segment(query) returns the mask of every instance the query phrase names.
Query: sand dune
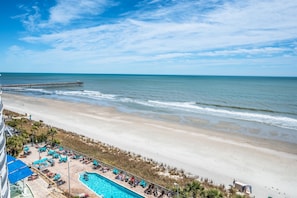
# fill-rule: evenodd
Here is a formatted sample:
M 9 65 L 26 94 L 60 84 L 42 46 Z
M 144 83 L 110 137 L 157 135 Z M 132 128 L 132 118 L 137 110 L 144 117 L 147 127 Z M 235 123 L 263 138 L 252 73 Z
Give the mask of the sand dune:
M 84 135 L 118 147 L 124 150 L 128 150 L 167 164 L 171 165 L 202 177 L 212 179 L 215 183 L 228 185 L 232 183 L 233 179 L 237 179 L 245 183 L 251 184 L 253 188 L 253 194 L 257 197 L 296 197 L 297 193 L 297 153 L 297 145 L 269 140 L 264 140 L 241 136 L 214 132 L 173 123 L 152 120 L 139 117 L 118 112 L 111 108 L 102 107 L 78 103 L 72 103 L 61 101 L 29 97 L 7 94 L 2 94 L 4 108 L 21 113 L 27 113 L 32 115 L 32 119 L 37 120 L 42 120 L 48 124 Z

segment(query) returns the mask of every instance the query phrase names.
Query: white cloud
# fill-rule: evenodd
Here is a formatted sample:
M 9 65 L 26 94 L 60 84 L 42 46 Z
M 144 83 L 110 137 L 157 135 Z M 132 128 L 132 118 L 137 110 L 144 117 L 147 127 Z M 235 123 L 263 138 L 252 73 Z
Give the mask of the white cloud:
M 31 32 L 43 32 L 43 30 L 56 32 L 56 28 L 62 30 L 66 27 L 72 27 L 70 26 L 72 23 L 76 23 L 79 25 L 85 24 L 86 21 L 90 22 L 93 18 L 103 13 L 107 7 L 115 6 L 116 4 L 111 2 L 113 0 L 56 0 L 56 5 L 46 10 L 37 3 L 32 6 L 25 5 L 19 6 L 20 9 L 25 11 L 26 13 L 15 17 L 21 18 L 21 21 L 27 29 Z
M 66 0 L 68 1 L 62 0 L 57 0 L 57 5 L 51 8 L 50 11 L 50 15 L 49 24 L 53 24 L 60 23 L 65 24 L 69 23 L 74 20 L 81 18 L 86 15 L 97 15 L 103 12 L 105 7 L 107 6 L 107 0 Z
M 287 48 L 271 47 L 265 47 L 263 48 L 242 49 L 238 49 L 222 50 L 210 51 L 197 53 L 198 56 L 228 56 L 243 55 L 247 55 L 245 56 L 251 55 L 255 55 L 262 56 L 276 54 L 283 53 L 287 51 L 292 51 L 292 50 Z
M 21 14 L 16 16 L 11 17 L 16 20 L 18 17 L 23 24 L 26 29 L 30 32 L 36 31 L 38 29 L 38 25 L 37 21 L 40 21 L 41 13 L 40 15 L 40 10 L 38 6 L 33 6 L 30 8 L 29 8 L 25 6 L 19 6 L 19 9 L 22 9 L 26 11 L 26 13 L 25 14 Z
M 25 36 L 21 40 L 33 44 L 43 44 L 49 47 L 44 51 L 30 51 L 30 56 L 41 57 L 48 61 L 47 57 L 57 57 L 65 64 L 74 59 L 79 63 L 87 65 L 106 65 L 121 64 L 132 65 L 138 63 L 162 64 L 162 61 L 174 60 L 175 64 L 188 65 L 202 64 L 209 65 L 210 58 L 237 56 L 255 57 L 262 56 L 267 57 L 272 55 L 280 58 L 287 54 L 296 54 L 296 43 L 292 40 L 296 40 L 297 24 L 296 18 L 297 8 L 297 1 L 282 2 L 277 0 L 271 1 L 265 0 L 261 1 L 251 0 L 220 4 L 215 1 L 177 1 L 177 3 L 166 6 L 160 6 L 151 11 L 145 8 L 127 13 L 113 22 L 86 28 L 86 26 L 69 29 L 60 27 L 59 31 L 54 31 L 36 36 Z M 105 0 L 99 0 L 93 1 L 89 0 L 65 1 L 59 0 L 57 5 L 50 9 L 50 16 L 49 21 L 39 23 L 40 28 L 42 25 L 67 24 L 77 19 L 83 18 L 87 15 L 97 15 L 103 12 L 109 6 Z M 233 62 L 242 65 L 242 59 L 235 61 L 219 59 L 215 64 Z M 28 22 L 33 28 L 38 16 L 37 11 Z M 284 46 L 277 46 L 284 41 L 292 45 Z M 158 4 L 158 1 L 151 0 L 150 4 Z M 201 56 L 209 57 L 201 62 Z M 267 61 L 270 59 L 261 59 Z

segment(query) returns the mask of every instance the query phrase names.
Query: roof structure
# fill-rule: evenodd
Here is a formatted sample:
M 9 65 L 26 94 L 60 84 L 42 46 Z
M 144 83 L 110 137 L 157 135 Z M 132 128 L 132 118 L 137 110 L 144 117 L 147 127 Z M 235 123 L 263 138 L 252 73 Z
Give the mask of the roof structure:
M 11 184 L 13 184 L 33 174 L 32 170 L 23 162 L 20 160 L 15 158 L 10 155 L 7 155 L 8 174 L 8 178 Z

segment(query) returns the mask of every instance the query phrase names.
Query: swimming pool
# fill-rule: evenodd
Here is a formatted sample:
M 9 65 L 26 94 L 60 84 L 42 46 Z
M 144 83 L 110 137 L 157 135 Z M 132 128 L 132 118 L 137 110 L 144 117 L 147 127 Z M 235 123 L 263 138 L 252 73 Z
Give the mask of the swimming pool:
M 144 198 L 144 197 L 122 186 L 121 186 L 114 182 L 96 173 L 87 173 L 88 177 L 88 178 L 87 182 L 84 178 L 84 173 L 80 174 L 79 180 L 85 185 L 97 194 L 97 195 L 102 196 L 105 198 Z

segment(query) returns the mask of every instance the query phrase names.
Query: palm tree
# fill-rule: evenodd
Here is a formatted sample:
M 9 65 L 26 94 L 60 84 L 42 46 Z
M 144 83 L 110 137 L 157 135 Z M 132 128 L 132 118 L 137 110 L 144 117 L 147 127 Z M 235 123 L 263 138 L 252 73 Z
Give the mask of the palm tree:
M 34 132 L 32 129 L 30 137 L 31 141 L 31 145 L 33 146 L 35 142 L 35 136 L 34 138 L 35 134 L 35 130 Z
M 23 142 L 23 144 L 27 144 L 30 140 L 29 134 L 27 133 L 25 129 L 24 129 L 21 134 L 20 136 Z
M 47 133 L 48 136 L 51 136 L 51 143 L 53 147 L 54 145 L 53 146 L 54 143 L 54 137 L 57 133 L 57 130 L 54 128 L 50 128 Z
M 192 183 L 188 183 L 183 190 L 183 191 L 187 196 L 188 197 L 196 198 L 198 194 L 198 192 L 203 190 L 204 189 L 202 185 L 201 187 L 201 183 L 197 181 L 193 181 Z
M 6 148 L 7 146 L 7 152 L 12 155 L 15 156 L 16 156 L 22 151 L 23 145 L 23 138 L 20 136 L 12 136 L 7 139 Z
M 213 189 L 210 189 L 206 190 L 204 196 L 202 197 L 209 198 L 223 198 L 223 194 L 217 189 L 211 188 Z
M 198 193 L 198 191 L 204 190 L 204 188 L 205 187 L 201 186 L 201 183 L 197 181 L 193 181 L 191 185 L 191 189 L 193 198 L 196 198 Z

